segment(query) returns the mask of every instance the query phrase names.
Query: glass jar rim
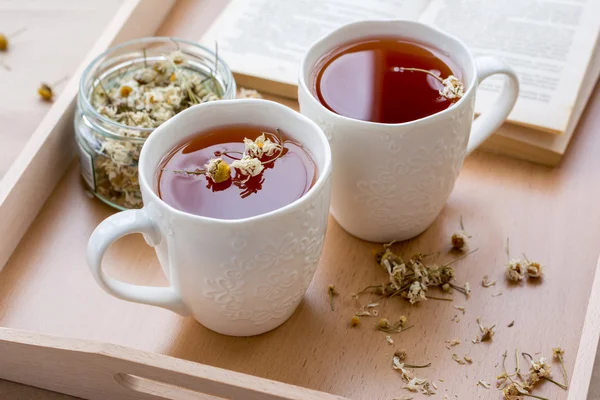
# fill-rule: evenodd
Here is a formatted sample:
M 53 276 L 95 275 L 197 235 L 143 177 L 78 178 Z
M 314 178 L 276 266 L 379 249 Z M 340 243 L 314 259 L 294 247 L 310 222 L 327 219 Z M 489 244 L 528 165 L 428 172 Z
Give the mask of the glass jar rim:
M 82 73 L 79 84 L 79 99 L 81 99 L 84 108 L 100 121 L 119 129 L 124 129 L 147 133 L 148 135 L 157 128 L 132 127 L 118 122 L 106 117 L 99 113 L 91 103 L 86 93 L 85 84 L 86 80 L 100 61 L 121 49 L 131 45 L 172 42 L 176 44 L 180 43 L 188 45 L 204 51 L 217 59 L 217 63 L 224 67 L 226 74 L 225 78 L 230 82 L 234 81 L 233 75 L 229 67 L 222 58 L 218 57 L 216 52 L 204 46 L 189 40 L 174 37 L 164 36 L 157 36 L 155 37 L 147 37 L 130 40 L 109 48 L 94 58 L 88 65 Z M 144 142 L 147 138 L 135 137 L 129 137 L 111 132 L 103 127 L 99 127 L 105 136 L 121 140 L 126 140 L 134 142 Z M 225 89 L 226 94 L 232 85 L 228 85 Z

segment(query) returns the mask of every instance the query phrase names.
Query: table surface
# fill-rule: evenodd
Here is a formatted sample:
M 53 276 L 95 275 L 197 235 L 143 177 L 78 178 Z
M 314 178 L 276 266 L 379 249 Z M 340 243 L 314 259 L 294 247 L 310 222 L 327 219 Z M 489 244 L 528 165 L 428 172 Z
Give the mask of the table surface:
M 0 61 L 9 66 L 10 70 L 0 67 L 0 86 L 4 95 L 0 97 L 0 176 L 0 180 L 26 143 L 50 108 L 51 104 L 40 99 L 36 91 L 41 82 L 51 84 L 65 77 L 71 77 L 91 46 L 115 13 L 122 0 L 54 0 L 50 1 L 28 0 L 24 1 L 10 0 L 0 0 L 0 32 L 8 36 L 9 42 L 9 51 L 0 54 Z M 10 33 L 25 30 L 11 40 Z M 55 85 L 55 93 L 60 94 L 62 85 Z
M 402 253 L 441 251 L 440 262 L 452 259 L 446 252 L 449 235 L 458 228 L 461 215 L 477 252 L 455 264 L 458 282 L 469 281 L 474 292 L 468 300 L 455 293 L 453 303 L 434 301 L 411 307 L 400 301 L 382 302 L 381 314 L 390 318 L 404 313 L 415 327 L 394 337 L 397 343 L 391 347 L 367 319 L 360 329 L 351 330 L 346 323 L 359 305 L 348 296 L 366 284 L 383 282 L 385 276 L 372 260 L 373 244 L 352 238 L 331 218 L 322 261 L 303 303 L 289 321 L 275 331 L 254 338 L 231 338 L 212 333 L 194 321 L 160 309 L 123 302 L 104 293 L 94 282 L 85 265 L 85 242 L 96 225 L 114 211 L 85 195 L 80 184 L 76 163 L 67 173 L 0 275 L 0 325 L 57 335 L 99 340 L 165 354 L 358 399 L 389 398 L 407 395 L 396 372 L 391 369 L 391 355 L 396 348 L 407 348 L 410 362 L 419 363 L 433 362 L 432 368 L 420 370 L 418 374 L 435 380 L 441 394 L 463 398 L 500 399 L 499 392 L 474 386 L 480 378 L 494 384 L 504 350 L 551 355 L 551 348 L 559 344 L 565 348 L 567 371 L 572 372 L 600 248 L 600 207 L 596 206 L 600 191 L 600 134 L 600 91 L 597 86 L 569 150 L 560 166 L 553 169 L 476 151 L 467 160 L 448 203 L 431 228 L 417 238 L 397 246 Z M 157 259 L 139 236 L 128 236 L 113 246 L 105 258 L 106 271 L 117 278 L 142 284 L 165 284 Z M 196 40 L 216 13 L 216 1 L 180 1 L 158 33 Z M 546 275 L 540 284 L 508 285 L 503 278 L 504 242 L 509 236 L 513 255 L 525 254 L 546 264 Z M 0 397 L 52 399 L 66 398 L 0 381 Z M 493 342 L 474 345 L 470 341 L 477 333 L 476 317 L 481 315 L 486 325 L 497 325 Z M 336 313 L 330 313 L 326 292 L 327 284 L 335 284 L 343 295 L 336 299 Z M 547 383 L 534 393 L 554 399 L 564 399 L 565 393 Z M 600 399 L 600 374 L 595 374 L 589 399 Z M 473 365 L 457 365 L 450 357 L 455 353 L 472 357 Z M 497 281 L 496 287 L 484 288 L 479 284 L 484 274 Z M 460 338 L 462 343 L 448 351 L 445 340 Z M 467 307 L 465 315 L 457 312 L 454 305 Z M 450 322 L 458 314 L 459 322 Z M 506 327 L 514 319 L 514 328 Z

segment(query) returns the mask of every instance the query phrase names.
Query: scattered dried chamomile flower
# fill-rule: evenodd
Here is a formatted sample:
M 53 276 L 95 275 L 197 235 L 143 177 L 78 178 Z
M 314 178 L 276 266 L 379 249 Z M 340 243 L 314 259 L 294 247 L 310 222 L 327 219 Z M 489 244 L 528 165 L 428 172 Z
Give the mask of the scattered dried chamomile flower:
M 564 350 L 559 346 L 552 349 L 554 359 L 555 358 L 560 359 L 564 354 Z
M 392 345 L 394 344 L 394 340 L 392 339 L 390 335 L 387 335 L 385 338 L 388 344 Z
M 468 298 L 470 296 L 471 290 L 469 282 L 465 282 L 464 287 L 464 293 L 467 297 Z
M 452 250 L 462 252 L 467 252 L 469 249 L 469 240 L 470 236 L 464 231 L 456 232 L 451 236 L 451 242 Z
M 510 382 L 503 390 L 503 395 L 506 400 L 523 400 L 523 395 L 529 395 L 529 392 L 522 387 L 516 382 Z
M 239 88 L 238 92 L 236 97 L 240 99 L 247 98 L 262 99 L 263 97 L 259 92 L 253 89 Z
M 391 324 L 387 318 L 381 318 L 376 324 L 376 329 L 384 332 L 391 333 L 398 333 L 404 330 L 408 329 L 413 326 L 404 327 L 408 319 L 404 316 L 402 316 L 395 322 Z
M 506 276 L 509 281 L 516 282 L 521 282 L 524 278 L 524 269 L 523 262 L 519 259 L 511 259 L 508 263 L 506 269 Z
M 334 285 L 329 285 L 327 290 L 329 299 L 330 307 L 331 311 L 334 311 L 334 304 L 333 299 L 334 297 L 339 295 L 339 293 Z
M 445 342 L 447 345 L 446 347 L 449 349 L 452 347 L 459 345 L 461 342 L 462 341 L 458 338 L 450 340 L 449 340 Z
M 491 387 L 491 385 L 485 381 L 483 380 L 479 380 L 477 384 L 478 385 L 479 385 L 486 389 L 490 389 Z
M 482 280 L 482 286 L 486 288 L 490 287 L 496 284 L 496 281 L 489 281 L 489 279 L 487 275 L 485 275 Z
M 49 102 L 53 100 L 54 94 L 52 89 L 50 85 L 44 83 L 43 82 L 37 90 L 38 93 L 42 100 Z
M 357 327 L 359 326 L 361 322 L 359 317 L 357 316 L 353 316 L 350 321 L 350 326 L 353 327 Z
M 425 384 L 428 381 L 425 379 L 417 378 L 413 378 L 403 387 L 407 390 L 414 392 L 419 392 L 421 388 L 421 386 Z
M 53 101 L 54 97 L 54 90 L 53 88 L 57 86 L 66 80 L 69 77 L 64 77 L 59 80 L 51 84 L 41 83 L 37 91 L 38 94 L 43 101 L 49 102 Z
M 20 34 L 26 31 L 26 28 L 23 28 L 11 33 L 7 35 L 0 33 L 0 52 L 4 52 L 8 50 L 9 48 L 9 38 L 13 39 Z
M 468 356 L 464 356 L 463 358 L 467 363 L 472 364 L 473 362 L 472 358 Z
M 528 386 L 532 387 L 536 385 L 540 380 L 552 377 L 550 366 L 547 363 L 546 357 L 540 357 L 538 361 L 530 360 L 531 365 L 527 377 L 527 382 Z
M 464 362 L 457 354 L 452 354 L 452 359 L 456 362 L 461 365 L 463 365 L 465 364 L 465 360 Z
M 403 361 L 406 359 L 407 355 L 407 353 L 405 349 L 399 349 L 401 350 L 396 350 L 394 354 L 395 357 L 399 357 L 397 358 L 401 361 Z
M 543 266 L 537 262 L 526 260 L 525 265 L 524 263 L 525 272 L 526 276 L 531 279 L 534 279 L 541 278 L 543 274 Z
M 484 327 L 481 322 L 481 318 L 479 316 L 477 319 L 477 323 L 479 327 L 481 332 L 481 336 L 480 341 L 483 342 L 490 341 L 494 335 L 496 333 L 492 330 L 496 327 L 494 325 L 490 327 Z
M 406 299 L 413 304 L 429 299 L 427 298 L 451 301 L 451 299 L 439 298 L 432 296 L 427 296 L 427 292 L 430 287 L 438 287 L 447 292 L 452 288 L 466 295 L 471 290 L 467 284 L 465 288 L 453 284 L 454 276 L 454 270 L 449 265 L 460 260 L 473 253 L 476 249 L 455 259 L 444 265 L 428 264 L 423 260 L 428 256 L 420 253 L 414 255 L 406 261 L 400 256 L 391 250 L 392 243 L 383 246 L 383 250 L 376 253 L 376 259 L 380 265 L 388 274 L 389 282 L 382 285 L 371 285 L 352 295 L 356 299 L 361 295 L 368 292 L 384 297 L 392 298 L 397 296 Z
M 568 387 L 569 381 L 563 358 L 564 354 L 564 350 L 559 346 L 552 349 L 553 354 L 553 358 L 559 361 L 561 367 L 561 371 L 563 378 L 564 384 L 559 386 L 563 387 L 565 390 L 569 388 Z

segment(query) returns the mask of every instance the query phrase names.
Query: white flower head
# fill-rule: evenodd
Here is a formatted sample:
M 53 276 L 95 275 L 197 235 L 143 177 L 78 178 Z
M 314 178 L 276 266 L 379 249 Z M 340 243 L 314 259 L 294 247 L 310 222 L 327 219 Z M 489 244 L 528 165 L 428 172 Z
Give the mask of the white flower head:
M 408 297 L 410 304 L 414 304 L 418 302 L 426 300 L 425 292 L 426 288 L 426 287 L 422 285 L 419 281 L 414 281 L 411 285 L 408 292 Z
M 466 232 L 462 231 L 459 231 L 454 233 L 451 238 L 451 242 L 452 248 L 458 251 L 465 252 L 469 250 L 469 236 Z
M 181 50 L 178 50 L 171 52 L 168 56 L 168 58 L 175 64 L 181 64 L 185 61 L 186 57 L 185 56 Z
M 524 270 L 522 261 L 519 259 L 511 259 L 507 265 L 506 274 L 507 279 L 514 282 L 519 282 L 523 280 L 524 276 Z
M 243 175 L 250 177 L 258 176 L 264 169 L 264 167 L 259 159 L 252 157 L 248 155 L 244 155 L 241 160 L 236 160 L 231 163 L 231 167 L 235 168 L 237 170 Z
M 531 365 L 528 376 L 528 383 L 532 386 L 534 385 L 542 379 L 551 377 L 551 372 L 550 367 L 547 363 L 546 357 L 540 357 L 539 361 L 531 361 Z
M 224 161 L 220 158 L 216 158 L 214 159 L 210 159 L 208 163 L 205 166 L 205 175 L 216 183 L 220 183 L 225 181 L 230 178 L 230 166 Z
M 448 99 L 456 99 L 461 98 L 464 94 L 464 85 L 459 79 L 452 75 L 450 75 L 442 81 L 443 88 L 439 90 L 439 94 L 444 97 Z
M 282 146 L 279 144 L 272 141 L 268 138 L 266 138 L 264 133 L 263 133 L 253 141 L 247 138 L 244 139 L 245 148 L 245 152 L 248 156 L 261 159 L 264 156 L 272 156 L 278 151 L 282 151 Z
M 540 278 L 542 277 L 544 268 L 540 263 L 527 260 L 524 265 L 524 270 L 527 277 L 531 279 Z
M 413 377 L 404 387 L 405 389 L 414 392 L 418 392 L 421 388 L 421 387 L 427 383 L 427 381 L 428 380 L 419 378 Z
M 236 97 L 239 98 L 249 98 L 262 99 L 263 97 L 259 92 L 253 89 L 240 88 L 238 93 Z

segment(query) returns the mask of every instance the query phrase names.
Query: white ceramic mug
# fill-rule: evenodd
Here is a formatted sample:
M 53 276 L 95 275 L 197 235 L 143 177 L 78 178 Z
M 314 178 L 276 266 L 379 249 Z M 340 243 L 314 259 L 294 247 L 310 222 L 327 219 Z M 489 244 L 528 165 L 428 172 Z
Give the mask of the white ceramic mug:
M 301 113 L 312 119 L 323 129 L 331 144 L 333 161 L 333 181 L 331 213 L 345 230 L 362 239 L 378 242 L 408 239 L 421 233 L 432 223 L 443 207 L 452 189 L 464 159 L 500 126 L 512 109 L 518 97 L 518 79 L 513 69 L 500 59 L 492 57 L 473 58 L 467 47 L 459 40 L 427 25 L 410 21 L 363 21 L 341 27 L 312 45 L 303 59 L 300 70 L 298 95 Z M 386 124 L 355 120 L 334 113 L 321 104 L 314 94 L 315 66 L 326 54 L 347 44 L 371 37 L 397 37 L 428 45 L 445 53 L 461 68 L 466 88 L 464 96 L 448 109 L 424 118 L 406 123 Z M 476 88 L 483 79 L 496 74 L 506 75 L 505 85 L 493 109 L 486 111 L 473 122 Z
M 89 241 L 87 253 L 89 267 L 98 284 L 107 292 L 121 299 L 166 308 L 182 315 L 191 315 L 206 327 L 220 333 L 239 336 L 256 335 L 273 329 L 288 319 L 300 302 L 312 279 L 320 257 L 327 225 L 331 186 L 331 157 L 329 144 L 323 132 L 314 122 L 285 106 L 267 100 L 224 100 L 204 104 L 185 110 L 156 129 L 144 144 L 139 163 L 139 179 L 144 205 L 143 209 L 120 212 L 104 220 L 93 233 Z M 156 172 L 163 157 L 174 147 L 188 141 L 201 130 L 231 124 L 250 124 L 280 128 L 303 145 L 311 155 L 318 169 L 318 180 L 305 195 L 289 205 L 265 214 L 237 220 L 222 220 L 189 214 L 178 210 L 163 202 L 156 193 Z M 121 282 L 105 275 L 101 266 L 102 257 L 109 246 L 119 238 L 132 233 L 142 233 L 149 245 L 154 247 L 163 270 L 170 283 L 169 287 L 150 287 Z

